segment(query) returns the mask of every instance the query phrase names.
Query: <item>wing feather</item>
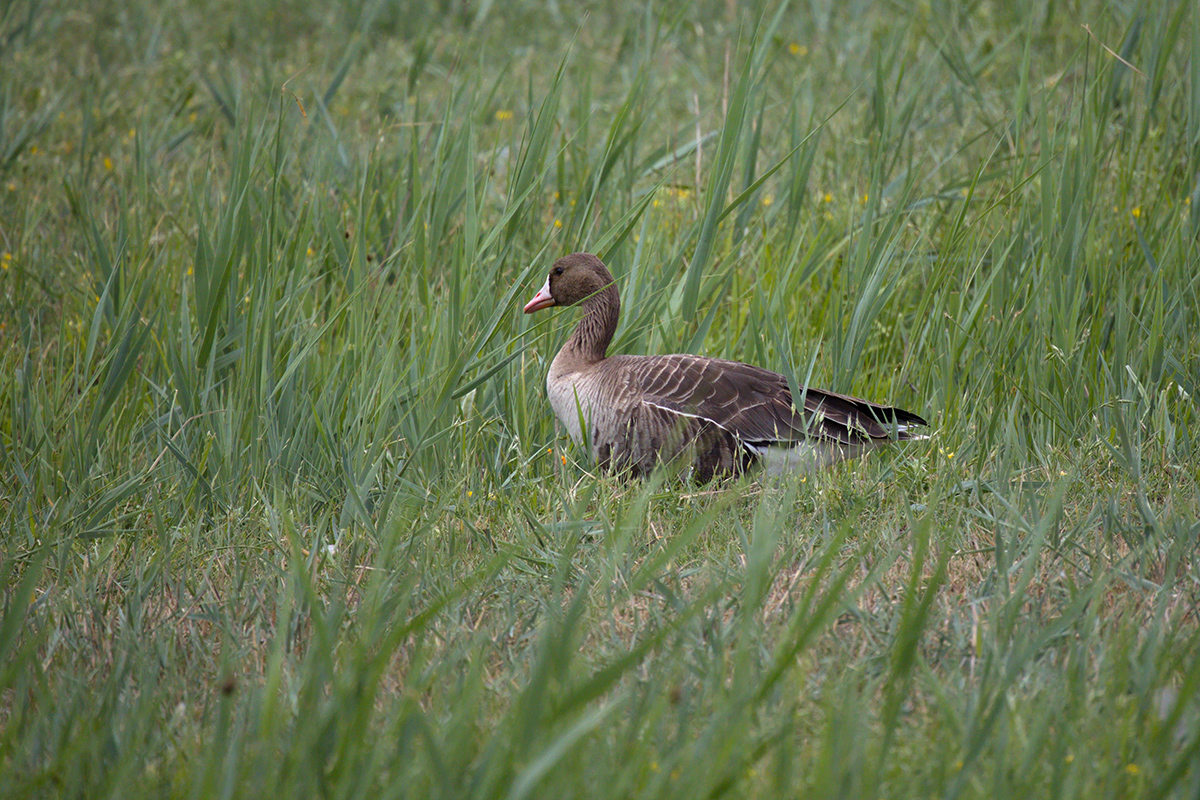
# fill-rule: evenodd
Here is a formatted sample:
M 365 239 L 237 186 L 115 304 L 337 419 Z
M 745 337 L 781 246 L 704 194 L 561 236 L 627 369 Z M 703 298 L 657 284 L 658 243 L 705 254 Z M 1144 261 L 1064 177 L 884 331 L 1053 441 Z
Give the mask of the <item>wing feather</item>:
M 654 406 L 657 418 L 664 412 L 709 423 L 737 437 L 742 442 L 753 445 L 788 444 L 815 439 L 847 444 L 868 443 L 873 440 L 913 438 L 906 428 L 927 423 L 915 414 L 844 395 L 810 388 L 804 391 L 802 409 L 796 409 L 786 378 L 778 373 L 738 362 L 682 354 L 666 356 L 612 356 L 604 362 L 607 371 L 622 383 L 617 392 L 634 401 Z

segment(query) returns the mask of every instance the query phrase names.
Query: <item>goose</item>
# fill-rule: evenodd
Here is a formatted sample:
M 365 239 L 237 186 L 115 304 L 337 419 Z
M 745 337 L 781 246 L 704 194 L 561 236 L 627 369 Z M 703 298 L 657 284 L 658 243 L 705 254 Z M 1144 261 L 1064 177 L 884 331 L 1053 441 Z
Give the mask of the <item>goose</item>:
M 828 391 L 805 388 L 797 405 L 784 375 L 740 362 L 684 354 L 664 355 L 606 355 L 618 323 L 620 300 L 613 276 L 596 255 L 578 252 L 556 260 L 543 286 L 523 308 L 526 315 L 554 306 L 582 305 L 582 319 L 550 364 L 546 388 L 555 415 L 578 445 L 587 438 L 591 457 L 602 470 L 629 470 L 635 475 L 647 475 L 657 464 L 682 460 L 696 482 L 705 483 L 717 476 L 735 475 L 761 464 L 769 474 L 820 469 L 896 441 L 928 438 L 911 430 L 928 423 L 915 413 Z

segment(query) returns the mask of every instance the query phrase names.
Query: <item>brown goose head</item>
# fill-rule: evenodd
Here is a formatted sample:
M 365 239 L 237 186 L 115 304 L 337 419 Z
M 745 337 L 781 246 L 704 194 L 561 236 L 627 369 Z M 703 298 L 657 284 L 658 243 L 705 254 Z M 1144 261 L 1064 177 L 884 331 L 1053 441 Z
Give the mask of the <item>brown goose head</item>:
M 587 253 L 574 253 L 558 259 L 553 265 L 543 286 L 524 308 L 526 314 L 554 306 L 570 306 L 590 298 L 598 299 L 611 294 L 610 303 L 619 296 L 615 288 L 613 277 L 597 256 Z

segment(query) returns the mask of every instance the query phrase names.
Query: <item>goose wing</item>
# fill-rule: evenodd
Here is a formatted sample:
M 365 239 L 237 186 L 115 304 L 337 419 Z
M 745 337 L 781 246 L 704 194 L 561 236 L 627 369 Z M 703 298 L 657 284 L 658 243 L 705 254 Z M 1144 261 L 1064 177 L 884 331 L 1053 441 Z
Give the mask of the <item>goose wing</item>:
M 909 427 L 926 424 L 924 419 L 912 413 L 841 394 L 806 388 L 800 408 L 796 409 L 786 377 L 772 371 L 738 362 L 682 354 L 667 356 L 616 356 L 607 360 L 622 373 L 624 388 L 629 399 L 677 417 L 706 421 L 750 444 L 791 443 L 814 439 L 850 444 L 890 438 L 895 430 L 898 439 L 912 438 Z

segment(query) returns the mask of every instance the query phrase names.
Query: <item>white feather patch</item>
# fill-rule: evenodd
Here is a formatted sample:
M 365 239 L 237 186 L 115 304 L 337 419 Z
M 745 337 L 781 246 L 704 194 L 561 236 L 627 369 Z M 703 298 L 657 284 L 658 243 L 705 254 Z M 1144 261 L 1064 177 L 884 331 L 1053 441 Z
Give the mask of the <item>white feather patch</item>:
M 745 444 L 760 460 L 766 475 L 771 476 L 795 473 L 805 473 L 818 471 L 838 462 L 860 456 L 868 447 L 862 444 L 846 445 L 827 440 L 811 440 L 789 445 L 778 445 L 756 446 Z

